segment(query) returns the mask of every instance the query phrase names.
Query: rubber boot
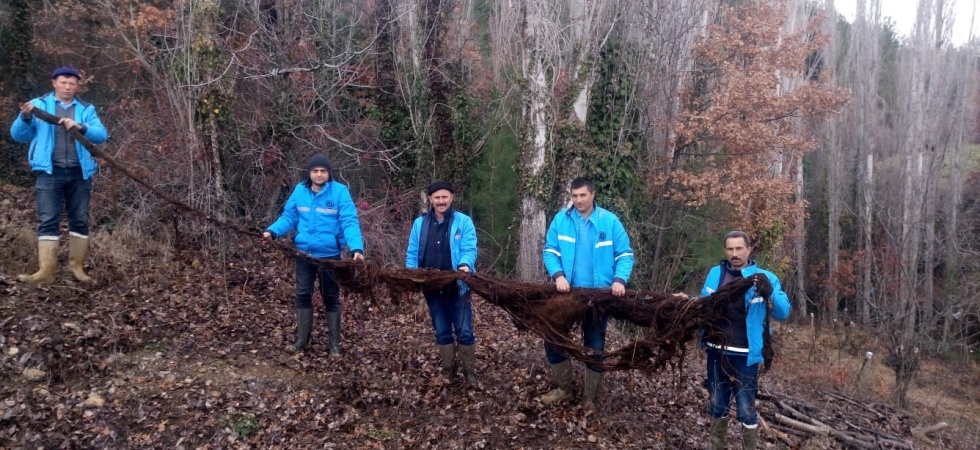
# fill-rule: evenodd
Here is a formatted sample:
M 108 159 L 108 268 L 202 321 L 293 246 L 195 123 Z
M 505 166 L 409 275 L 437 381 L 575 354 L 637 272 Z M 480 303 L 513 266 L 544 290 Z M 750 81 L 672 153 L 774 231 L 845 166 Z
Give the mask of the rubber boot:
M 726 418 L 714 419 L 711 420 L 710 429 L 710 442 L 712 450 L 725 450 L 726 446 L 727 429 L 731 418 L 725 417 Z
M 18 281 L 39 284 L 52 282 L 57 271 L 57 252 L 59 243 L 58 240 L 38 240 L 38 261 L 39 269 L 34 273 L 29 275 L 25 274 L 18 275 Z
M 468 385 L 475 386 L 477 385 L 477 378 L 475 374 L 475 345 L 460 345 L 459 350 L 461 357 L 463 369 L 466 381 Z
M 742 442 L 743 450 L 755 450 L 757 446 L 759 433 L 759 427 L 757 426 L 749 428 L 744 425 L 742 427 Z
M 570 360 L 551 365 L 555 382 L 557 387 L 548 393 L 539 397 L 539 400 L 546 405 L 552 405 L 569 400 L 572 396 L 572 373 Z
M 340 344 L 341 332 L 341 312 L 327 312 L 326 315 L 329 332 L 329 349 L 330 355 L 337 356 L 341 354 Z
M 69 237 L 69 267 L 75 279 L 80 282 L 90 283 L 94 280 L 84 272 L 84 263 L 89 250 L 89 239 L 71 235 Z
M 442 374 L 448 381 L 453 381 L 456 372 L 455 361 L 456 348 L 455 344 L 446 344 L 444 345 L 439 345 L 440 365 L 442 370 Z
M 587 368 L 586 373 L 582 404 L 585 408 L 593 408 L 594 402 L 602 388 L 603 377 L 604 373 L 594 371 Z
M 297 323 L 297 335 L 296 342 L 288 347 L 287 350 L 294 352 L 302 350 L 308 346 L 313 324 L 313 309 L 311 308 L 296 309 Z

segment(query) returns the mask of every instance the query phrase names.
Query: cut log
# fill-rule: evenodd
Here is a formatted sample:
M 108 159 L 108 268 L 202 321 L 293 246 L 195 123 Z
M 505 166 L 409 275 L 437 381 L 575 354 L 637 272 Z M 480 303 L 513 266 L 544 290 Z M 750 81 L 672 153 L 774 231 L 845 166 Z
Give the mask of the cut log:
M 779 413 L 775 413 L 774 416 L 776 421 L 790 427 L 810 433 L 814 435 L 823 436 L 827 436 L 829 433 L 829 428 L 826 426 L 819 426 L 799 421 Z

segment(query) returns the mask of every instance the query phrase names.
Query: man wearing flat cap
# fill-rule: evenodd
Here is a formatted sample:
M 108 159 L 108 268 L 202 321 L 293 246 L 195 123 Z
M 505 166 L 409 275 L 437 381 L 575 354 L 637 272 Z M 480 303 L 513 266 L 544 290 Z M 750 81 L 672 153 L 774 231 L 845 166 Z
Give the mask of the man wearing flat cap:
M 468 272 L 474 271 L 477 255 L 477 239 L 474 224 L 470 217 L 453 209 L 454 186 L 448 182 L 441 181 L 430 184 L 426 190 L 430 206 L 429 211 L 414 221 L 407 248 L 406 267 L 412 269 L 416 268 Z M 473 330 L 471 297 L 466 284 L 460 281 L 455 284 L 439 290 L 431 290 L 423 292 L 429 309 L 440 357 L 443 376 L 452 383 L 456 372 L 456 352 L 460 354 L 466 381 L 468 385 L 475 385 L 477 381 L 475 373 L 475 338 Z
M 308 160 L 306 180 L 297 185 L 285 204 L 282 215 L 263 232 L 263 239 L 274 239 L 295 231 L 294 242 L 296 249 L 315 259 L 340 259 L 345 247 L 349 248 L 355 261 L 363 260 L 363 242 L 356 207 L 346 186 L 334 180 L 333 171 L 327 156 L 317 153 Z M 332 356 L 340 355 L 341 321 L 341 308 L 338 285 L 331 267 L 301 258 L 296 258 L 295 265 L 297 336 L 295 343 L 287 347 L 287 351 L 300 351 L 308 346 L 313 325 L 312 297 L 315 282 L 318 277 L 329 333 L 329 351 Z
M 38 272 L 18 276 L 19 281 L 33 283 L 45 283 L 53 280 L 57 271 L 57 253 L 60 235 L 60 224 L 63 209 L 67 209 L 69 232 L 69 267 L 75 279 L 81 282 L 92 282 L 83 269 L 89 248 L 89 231 L 88 224 L 92 179 L 98 168 L 97 163 L 87 149 L 73 138 L 69 131 L 75 129 L 92 143 L 101 144 L 107 140 L 107 131 L 101 122 L 93 105 L 76 97 L 80 87 L 81 74 L 72 67 L 60 67 L 51 74 L 53 92 L 20 105 L 20 112 L 11 125 L 11 136 L 17 143 L 30 143 L 29 162 L 37 177 L 35 186 L 36 194 L 38 253 Z M 32 111 L 36 108 L 59 117 L 59 125 L 55 126 L 33 117 Z

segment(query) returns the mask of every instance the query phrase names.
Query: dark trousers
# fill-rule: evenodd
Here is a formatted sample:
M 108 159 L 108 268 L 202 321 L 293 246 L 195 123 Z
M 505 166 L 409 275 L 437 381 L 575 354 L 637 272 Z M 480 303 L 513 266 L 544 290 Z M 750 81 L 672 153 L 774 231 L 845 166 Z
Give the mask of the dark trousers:
M 324 265 L 319 265 L 297 258 L 295 264 L 296 299 L 295 303 L 296 309 L 307 309 L 312 308 L 312 299 L 315 279 L 319 278 L 319 285 L 326 312 L 340 312 L 341 308 L 339 296 L 339 288 L 332 268 Z M 327 258 L 331 260 L 340 258 Z

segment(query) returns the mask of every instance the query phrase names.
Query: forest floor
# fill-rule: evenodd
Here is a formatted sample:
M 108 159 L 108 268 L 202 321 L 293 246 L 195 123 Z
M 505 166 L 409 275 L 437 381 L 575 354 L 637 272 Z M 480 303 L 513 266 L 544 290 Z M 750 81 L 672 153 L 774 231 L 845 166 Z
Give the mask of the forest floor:
M 35 271 L 33 194 L 29 191 L 0 185 L 0 448 L 365 448 L 682 449 L 707 448 L 703 353 L 692 343 L 684 366 L 653 375 L 636 372 L 608 372 L 600 402 L 589 412 L 576 403 L 547 408 L 535 398 L 550 389 L 551 378 L 539 337 L 517 331 L 505 312 L 477 298 L 474 307 L 480 386 L 470 388 L 442 380 L 426 308 L 420 298 L 399 302 L 344 299 L 342 356 L 329 357 L 319 303 L 312 349 L 298 355 L 284 352 L 294 335 L 292 263 L 286 256 L 243 241 L 221 255 L 211 255 L 95 230 L 89 264 L 95 285 L 75 284 L 66 267 L 66 248 L 60 256 L 62 267 L 54 284 L 38 287 L 17 283 L 15 274 Z M 980 373 L 976 361 L 924 358 L 909 394 L 910 406 L 902 411 L 889 404 L 894 374 L 880 362 L 884 343 L 857 329 L 824 330 L 818 336 L 810 326 L 778 325 L 777 361 L 761 381 L 760 414 L 772 424 L 777 399 L 846 424 L 853 404 L 873 413 L 873 426 L 915 448 L 976 449 L 980 444 Z M 763 428 L 761 448 L 823 449 L 844 447 L 836 438 L 799 436 Z M 945 421 L 949 426 L 925 439 L 911 436 L 910 429 Z M 631 338 L 617 326 L 611 324 L 608 346 L 620 347 Z M 575 362 L 576 388 L 580 391 L 583 367 Z M 861 370 L 866 350 L 877 355 Z M 736 443 L 739 431 L 732 425 L 728 440 Z

